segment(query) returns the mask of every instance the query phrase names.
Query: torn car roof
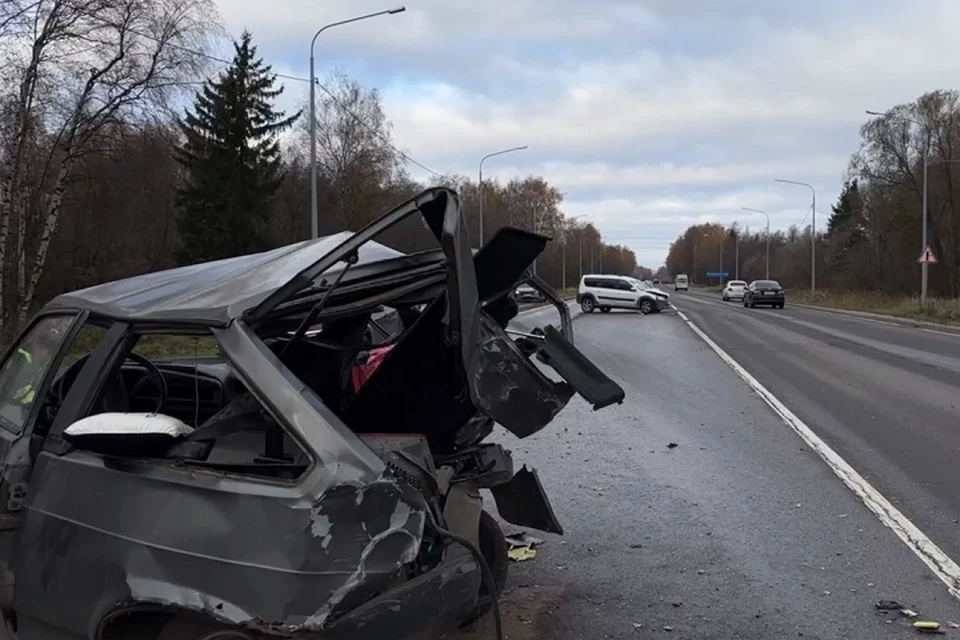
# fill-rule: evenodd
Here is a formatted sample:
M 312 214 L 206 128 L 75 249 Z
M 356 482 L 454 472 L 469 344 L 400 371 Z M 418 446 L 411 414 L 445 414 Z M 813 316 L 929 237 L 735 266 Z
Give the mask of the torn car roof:
M 249 309 L 255 306 L 306 268 L 319 260 L 352 236 L 353 232 L 346 231 L 313 240 L 304 241 L 263 252 L 229 258 L 145 274 L 102 284 L 57 296 L 47 308 L 81 308 L 114 318 L 136 321 L 168 321 L 225 326 Z M 408 255 L 377 242 L 368 241 L 359 248 L 359 265 L 388 261 Z M 323 277 L 327 278 L 343 269 L 342 262 L 324 272 Z

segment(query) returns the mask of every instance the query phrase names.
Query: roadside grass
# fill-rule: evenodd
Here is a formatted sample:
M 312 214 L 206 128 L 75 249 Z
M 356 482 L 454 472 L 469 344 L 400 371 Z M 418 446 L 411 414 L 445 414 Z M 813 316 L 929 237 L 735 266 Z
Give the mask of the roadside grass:
M 212 336 L 162 335 L 147 335 L 139 339 L 133 351 L 147 358 L 156 359 L 188 357 L 206 357 L 217 356 L 219 352 L 218 344 Z
M 922 320 L 947 324 L 960 323 L 960 299 L 930 299 L 926 310 L 921 308 L 919 297 L 895 296 L 877 292 L 863 291 L 819 291 L 812 297 L 809 291 L 797 292 L 788 291 L 788 304 L 791 300 L 799 303 L 832 308 L 877 313 L 902 318 Z

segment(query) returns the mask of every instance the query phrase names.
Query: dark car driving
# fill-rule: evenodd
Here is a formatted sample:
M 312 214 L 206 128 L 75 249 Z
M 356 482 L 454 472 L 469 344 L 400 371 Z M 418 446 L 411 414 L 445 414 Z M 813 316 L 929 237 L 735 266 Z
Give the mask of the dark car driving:
M 744 294 L 743 301 L 743 307 L 753 308 L 759 305 L 768 305 L 777 308 L 784 308 L 785 304 L 785 293 L 779 282 L 772 280 L 755 280 L 750 283 Z

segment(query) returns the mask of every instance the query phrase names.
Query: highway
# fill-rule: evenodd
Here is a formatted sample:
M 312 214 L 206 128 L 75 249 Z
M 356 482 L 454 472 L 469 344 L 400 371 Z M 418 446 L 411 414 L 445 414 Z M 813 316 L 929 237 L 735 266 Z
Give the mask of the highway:
M 513 450 L 518 464 L 535 465 L 567 535 L 547 536 L 535 560 L 512 565 L 503 611 L 511 640 L 602 638 L 900 638 L 915 634 L 911 620 L 897 613 L 882 615 L 873 608 L 877 599 L 893 599 L 939 623 L 950 636 L 960 636 L 947 622 L 960 622 L 960 606 L 942 579 L 960 553 L 960 337 L 798 308 L 749 310 L 714 296 L 681 293 L 672 295 L 680 312 L 646 316 L 628 312 L 582 315 L 574 323 L 577 345 L 628 392 L 624 405 L 595 412 L 576 398 L 547 429 L 523 441 L 503 432 L 497 436 Z M 688 319 L 791 412 L 949 558 L 935 571 L 892 527 L 898 526 L 872 512 L 830 466 L 684 319 Z M 492 638 L 488 619 L 463 639 Z M 526 326 L 540 322 L 550 312 L 534 311 L 517 320 Z

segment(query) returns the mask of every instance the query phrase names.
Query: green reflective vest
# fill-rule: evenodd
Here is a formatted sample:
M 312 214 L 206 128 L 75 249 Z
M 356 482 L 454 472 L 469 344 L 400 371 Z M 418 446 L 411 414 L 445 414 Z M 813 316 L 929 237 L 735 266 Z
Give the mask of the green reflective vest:
M 35 398 L 36 394 L 33 383 L 31 382 L 22 386 L 14 392 L 14 400 L 28 406 L 32 404 Z M 29 367 L 33 367 L 33 359 L 31 354 L 26 350 L 22 348 L 18 348 L 18 353 L 24 360 Z

